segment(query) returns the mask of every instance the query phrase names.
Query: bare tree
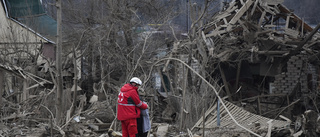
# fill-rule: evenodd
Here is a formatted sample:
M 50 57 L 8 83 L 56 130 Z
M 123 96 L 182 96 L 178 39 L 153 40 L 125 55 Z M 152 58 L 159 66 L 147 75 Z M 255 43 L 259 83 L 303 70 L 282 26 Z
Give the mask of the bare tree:
M 116 96 L 120 85 L 128 80 L 131 76 L 137 76 L 146 81 L 144 87 L 149 89 L 153 85 L 152 81 L 147 81 L 147 76 L 149 73 L 152 62 L 156 55 L 168 49 L 168 41 L 164 39 L 170 39 L 174 33 L 172 30 L 176 30 L 175 25 L 169 21 L 182 12 L 173 8 L 175 3 L 166 3 L 162 1 L 124 1 L 126 0 L 114 1 L 98 0 L 96 1 L 64 1 L 62 11 L 63 32 L 62 71 L 68 70 L 67 64 L 75 64 L 66 57 L 72 55 L 76 60 L 81 59 L 82 63 L 81 81 L 76 81 L 77 77 L 73 76 L 75 81 L 71 85 L 80 85 L 83 89 L 83 93 L 89 98 L 94 94 L 102 94 L 99 97 L 107 99 L 110 104 L 110 109 L 114 109 Z M 75 110 L 76 102 L 75 92 L 72 99 L 73 113 L 76 116 L 80 110 Z M 66 103 L 67 107 L 63 108 L 61 113 L 66 115 L 66 110 L 70 104 Z M 64 80 L 64 88 L 70 88 L 68 84 Z M 68 98 L 64 101 L 69 102 L 70 98 Z M 79 54 L 75 55 L 75 50 Z M 168 29 L 170 25 L 172 29 Z
M 57 0 L 56 4 L 57 8 L 57 36 L 56 61 L 56 71 L 57 69 L 56 76 L 57 87 L 56 98 L 56 109 L 57 107 L 56 114 L 56 122 L 58 125 L 62 123 L 62 116 L 64 111 L 63 108 L 63 101 L 62 97 L 63 91 L 63 85 L 62 66 L 62 45 L 62 25 L 62 4 L 61 0 Z

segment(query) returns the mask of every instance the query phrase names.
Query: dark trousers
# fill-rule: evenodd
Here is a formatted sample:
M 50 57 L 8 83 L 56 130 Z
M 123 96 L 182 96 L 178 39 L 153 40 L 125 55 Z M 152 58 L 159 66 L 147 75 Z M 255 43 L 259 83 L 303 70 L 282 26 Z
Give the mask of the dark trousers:
M 143 128 L 142 130 L 143 123 L 143 119 L 141 118 L 137 118 L 137 122 L 138 134 L 136 134 L 136 137 L 147 137 L 148 133 L 149 132 L 144 132 L 143 134 Z
M 141 133 L 143 132 L 138 132 L 140 133 L 136 134 L 136 137 L 147 137 L 148 133 L 149 132 Z

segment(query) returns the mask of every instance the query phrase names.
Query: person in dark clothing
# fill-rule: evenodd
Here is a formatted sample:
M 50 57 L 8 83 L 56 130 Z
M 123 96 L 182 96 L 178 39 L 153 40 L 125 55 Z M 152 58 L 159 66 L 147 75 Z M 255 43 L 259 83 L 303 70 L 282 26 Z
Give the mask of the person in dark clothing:
M 148 130 L 147 132 L 143 132 L 143 118 L 141 117 L 139 118 L 137 118 L 137 122 L 138 134 L 136 134 L 136 137 L 147 137 L 148 133 Z
M 149 132 L 151 128 L 151 124 L 150 122 L 148 109 L 147 109 L 142 110 L 141 108 L 140 118 L 137 118 L 137 122 L 138 134 L 137 133 L 136 137 L 147 137 L 148 133 Z
M 149 117 L 148 109 L 141 109 L 140 117 L 138 118 L 137 119 L 137 124 L 138 134 L 136 134 L 136 137 L 147 137 L 148 135 L 149 130 L 150 132 L 151 126 L 151 125 Z M 143 103 L 148 104 L 145 102 L 140 98 L 141 101 L 143 101 Z

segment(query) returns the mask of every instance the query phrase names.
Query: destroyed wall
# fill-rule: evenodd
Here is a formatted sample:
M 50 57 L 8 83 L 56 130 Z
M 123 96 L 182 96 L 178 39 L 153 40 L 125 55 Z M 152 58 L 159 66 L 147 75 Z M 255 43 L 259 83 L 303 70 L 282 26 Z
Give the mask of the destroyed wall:
M 304 54 L 301 54 L 296 56 L 292 56 L 287 63 L 286 72 L 284 72 L 275 76 L 274 86 L 275 88 L 272 93 L 286 93 L 291 94 L 295 89 L 295 87 L 300 88 L 295 90 L 300 91 L 304 93 L 309 93 L 311 92 L 316 93 L 318 89 L 317 88 L 318 82 L 317 84 L 318 76 L 318 70 L 316 66 L 308 62 L 308 56 Z
M 300 84 L 300 88 L 299 91 L 306 93 L 309 91 L 308 88 L 308 77 L 307 77 L 309 73 L 308 70 L 308 63 L 306 62 L 307 58 L 307 56 L 305 55 L 299 55 L 291 57 L 287 63 L 287 72 L 284 72 L 275 76 L 274 87 L 276 88 L 272 91 L 274 91 L 274 93 L 285 93 L 289 94 L 293 92 L 294 88 L 299 84 Z
M 226 4 L 225 9 L 212 17 L 212 21 L 204 25 L 202 29 L 197 32 L 204 45 L 199 44 L 196 40 L 192 43 L 197 45 L 195 58 L 202 61 L 201 63 L 207 63 L 208 69 L 214 70 L 216 65 L 223 63 L 230 64 L 241 64 L 240 62 L 247 61 L 253 68 L 253 74 L 262 77 L 262 81 L 253 80 L 256 82 L 271 84 L 271 89 L 273 93 L 279 93 L 290 94 L 294 89 L 298 82 L 301 86 L 299 90 L 307 94 L 311 90 L 316 90 L 317 72 L 317 66 L 313 66 L 314 62 L 310 63 L 310 57 L 318 54 L 318 50 L 316 47 L 319 43 L 319 33 L 317 33 L 318 26 L 313 29 L 291 11 L 281 4 L 284 1 L 256 0 L 237 0 Z M 234 78 L 239 81 L 238 75 L 245 69 L 238 66 L 238 71 Z M 266 76 L 270 77 L 274 77 L 274 81 L 265 78 Z M 229 83 L 226 82 L 222 83 L 227 87 Z M 235 89 L 239 88 L 237 82 Z

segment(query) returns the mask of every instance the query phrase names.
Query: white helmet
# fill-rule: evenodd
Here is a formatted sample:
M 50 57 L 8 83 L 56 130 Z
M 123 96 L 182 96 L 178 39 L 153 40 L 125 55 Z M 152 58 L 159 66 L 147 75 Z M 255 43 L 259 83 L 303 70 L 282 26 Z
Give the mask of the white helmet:
M 137 77 L 133 77 L 130 81 L 130 83 L 133 82 L 137 84 L 142 85 L 142 81 L 138 78 Z

